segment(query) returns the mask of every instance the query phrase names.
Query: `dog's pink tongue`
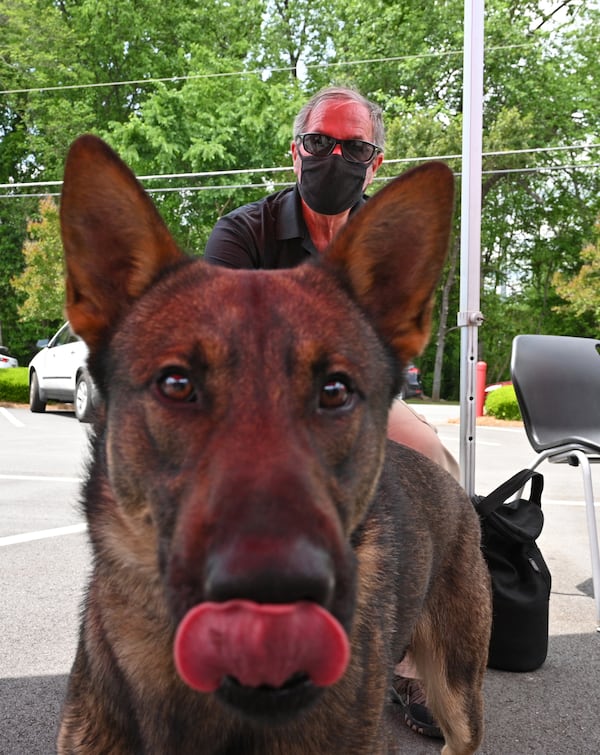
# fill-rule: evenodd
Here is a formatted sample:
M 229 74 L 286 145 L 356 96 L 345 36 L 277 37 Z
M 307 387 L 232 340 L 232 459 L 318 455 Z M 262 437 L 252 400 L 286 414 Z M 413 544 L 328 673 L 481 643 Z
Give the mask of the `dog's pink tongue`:
M 225 676 L 235 677 L 242 685 L 253 687 L 264 685 L 280 687 L 297 672 L 305 673 L 316 686 L 328 686 L 337 681 L 345 671 L 349 658 L 349 641 L 343 628 L 331 614 L 316 604 L 303 601 L 290 604 L 259 604 L 244 600 L 233 600 L 223 603 L 202 603 L 191 609 L 181 621 L 176 634 L 174 649 L 176 667 L 182 679 L 192 688 L 205 692 L 211 692 L 218 688 Z

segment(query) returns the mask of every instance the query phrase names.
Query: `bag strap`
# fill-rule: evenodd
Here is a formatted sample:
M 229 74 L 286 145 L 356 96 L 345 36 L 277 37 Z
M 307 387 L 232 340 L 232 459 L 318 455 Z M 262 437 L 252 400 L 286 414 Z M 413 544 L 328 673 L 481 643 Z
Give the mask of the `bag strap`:
M 485 517 L 492 513 L 502 505 L 513 495 L 521 490 L 530 479 L 531 485 L 530 502 L 535 504 L 541 507 L 541 496 L 543 489 L 543 475 L 530 469 L 524 469 L 514 475 L 485 497 L 479 498 L 476 504 L 477 511 L 481 517 Z

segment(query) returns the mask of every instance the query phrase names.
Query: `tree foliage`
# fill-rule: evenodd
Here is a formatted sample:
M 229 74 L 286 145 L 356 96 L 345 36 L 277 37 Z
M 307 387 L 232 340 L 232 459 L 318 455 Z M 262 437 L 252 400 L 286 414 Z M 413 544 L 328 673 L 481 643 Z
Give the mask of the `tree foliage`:
M 560 312 L 563 308 L 571 312 L 578 317 L 590 316 L 595 330 L 600 322 L 600 220 L 595 227 L 595 242 L 588 244 L 581 250 L 580 257 L 582 263 L 578 272 L 570 278 L 563 272 L 556 272 L 553 282 L 560 297 L 565 300 L 563 304 L 557 305 L 556 310 Z
M 18 307 L 21 320 L 57 326 L 63 319 L 64 299 L 64 278 L 58 207 L 52 198 L 41 199 L 39 206 L 39 219 L 30 220 L 27 226 L 27 236 L 22 249 L 25 265 L 23 271 L 12 279 L 11 283 L 16 293 L 21 295 L 22 302 Z

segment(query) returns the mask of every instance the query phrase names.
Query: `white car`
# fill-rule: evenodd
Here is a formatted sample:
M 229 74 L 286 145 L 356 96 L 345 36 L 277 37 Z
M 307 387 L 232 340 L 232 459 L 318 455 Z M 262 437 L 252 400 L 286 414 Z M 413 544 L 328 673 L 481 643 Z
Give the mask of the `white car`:
M 87 370 L 87 362 L 88 350 L 86 344 L 71 331 L 69 323 L 65 323 L 48 342 L 39 341 L 38 345 L 43 347 L 33 358 L 29 364 L 29 403 L 31 412 L 44 412 L 48 401 L 52 400 L 73 403 L 76 416 L 81 422 L 89 422 L 94 408 L 97 403 L 97 392 Z
M 18 363 L 17 359 L 9 355 L 7 347 L 4 346 L 0 346 L 0 368 L 9 368 L 18 367 Z

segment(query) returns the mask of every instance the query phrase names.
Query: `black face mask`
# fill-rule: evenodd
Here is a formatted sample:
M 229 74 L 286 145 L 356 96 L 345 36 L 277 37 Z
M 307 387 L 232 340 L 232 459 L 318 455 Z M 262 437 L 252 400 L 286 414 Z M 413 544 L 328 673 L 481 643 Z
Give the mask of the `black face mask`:
M 332 155 L 324 157 L 300 156 L 302 165 L 301 178 L 298 185 L 300 194 L 305 203 L 315 212 L 326 215 L 334 215 L 339 214 L 353 207 L 362 197 L 368 164 L 351 162 L 347 161 L 340 155 Z

